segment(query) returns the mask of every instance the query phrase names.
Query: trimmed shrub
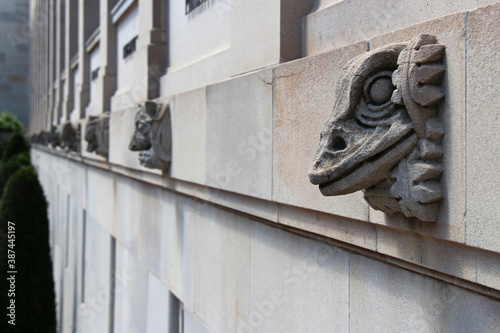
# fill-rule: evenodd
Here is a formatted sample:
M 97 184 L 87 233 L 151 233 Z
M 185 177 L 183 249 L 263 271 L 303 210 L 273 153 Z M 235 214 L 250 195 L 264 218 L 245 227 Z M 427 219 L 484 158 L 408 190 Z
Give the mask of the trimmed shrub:
M 12 175 L 18 170 L 25 166 L 29 166 L 31 164 L 30 159 L 29 152 L 25 151 L 12 157 L 4 163 L 0 164 L 0 200 L 3 196 L 4 190 L 7 183 L 11 175 Z
M 47 202 L 33 166 L 26 166 L 15 172 L 6 184 L 4 196 L 0 204 L 0 225 L 3 235 L 7 234 L 8 221 L 15 223 L 15 269 L 17 273 L 15 277 L 15 331 L 22 332 L 56 332 L 55 297 L 49 241 L 49 224 L 47 216 Z M 1 308 L 6 309 L 10 300 L 7 293 L 9 289 L 6 272 L 13 269 L 7 266 L 7 255 L 8 245 L 6 237 L 1 237 L 0 242 L 0 253 L 2 257 L 0 261 L 0 270 L 2 275 L 0 279 L 1 293 L 0 291 Z M 6 322 L 9 318 L 5 316 L 0 322 L 0 332 L 11 332 L 13 327 Z
M 16 119 L 15 115 L 14 115 L 8 112 L 4 112 L 0 113 L 0 130 L 5 131 L 10 131 L 18 133 L 23 133 L 24 131 L 24 127 L 23 123 Z
M 2 157 L 8 142 L 9 141 L 0 140 L 0 157 Z
M 30 150 L 29 149 L 23 136 L 23 135 L 19 134 L 15 134 L 8 142 L 2 157 L 2 163 L 3 163 L 7 162 L 10 158 L 22 152 L 26 151 Z

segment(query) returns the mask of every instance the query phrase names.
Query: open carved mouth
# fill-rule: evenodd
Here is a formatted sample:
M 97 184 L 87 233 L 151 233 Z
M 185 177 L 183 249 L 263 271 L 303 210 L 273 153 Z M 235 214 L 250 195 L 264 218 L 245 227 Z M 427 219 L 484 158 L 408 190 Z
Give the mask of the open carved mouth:
M 371 157 L 359 163 L 355 164 L 350 168 L 343 172 L 337 175 L 332 179 L 326 182 L 318 184 L 322 194 L 326 196 L 347 194 L 372 186 L 386 178 L 391 170 L 397 162 L 406 156 L 415 146 L 418 140 L 417 134 L 409 132 L 398 141 Z

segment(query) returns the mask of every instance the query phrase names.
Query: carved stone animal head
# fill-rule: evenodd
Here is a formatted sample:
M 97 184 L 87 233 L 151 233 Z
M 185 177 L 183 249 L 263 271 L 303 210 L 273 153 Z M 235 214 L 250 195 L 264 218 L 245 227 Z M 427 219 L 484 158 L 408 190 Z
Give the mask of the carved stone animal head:
M 440 86 L 445 68 L 440 64 L 444 51 L 444 46 L 436 43 L 435 36 L 420 35 L 413 40 L 405 43 L 391 44 L 361 55 L 351 60 L 343 70 L 343 76 L 337 87 L 337 98 L 331 115 L 326 121 L 321 133 L 318 153 L 308 173 L 311 183 L 318 185 L 322 194 L 326 196 L 347 194 L 363 189 L 367 201 L 375 208 L 388 213 L 403 213 L 408 217 L 416 217 L 423 221 L 437 221 L 442 192 L 439 182 L 442 171 L 440 163 L 443 154 L 440 142 L 443 132 L 440 122 L 436 117 L 438 105 L 444 96 Z
M 139 106 L 139 109 L 135 117 L 135 130 L 129 145 L 129 149 L 132 151 L 141 151 L 146 150 L 151 148 L 150 132 L 151 132 L 154 120 L 155 120 L 157 111 L 157 105 L 153 102 L 147 101 L 144 105 Z
M 59 128 L 53 125 L 51 125 L 50 136 L 50 143 L 53 148 L 55 148 L 61 145 L 61 132 Z
M 96 154 L 100 155 L 107 158 L 108 154 L 109 140 L 109 114 L 105 114 L 98 116 L 90 116 L 85 131 L 85 139 L 88 143 L 87 150 L 89 152 L 96 152 Z
M 139 151 L 139 158 L 140 164 L 148 168 L 152 168 L 166 170 L 169 168 L 171 159 L 171 134 L 170 111 L 169 104 L 159 104 L 148 100 L 143 106 L 139 106 L 139 109 L 135 117 L 135 130 L 128 148 L 132 151 Z
M 70 151 L 77 151 L 79 141 L 78 132 L 78 128 L 74 126 L 71 122 L 67 121 L 61 125 L 61 146 L 66 149 Z

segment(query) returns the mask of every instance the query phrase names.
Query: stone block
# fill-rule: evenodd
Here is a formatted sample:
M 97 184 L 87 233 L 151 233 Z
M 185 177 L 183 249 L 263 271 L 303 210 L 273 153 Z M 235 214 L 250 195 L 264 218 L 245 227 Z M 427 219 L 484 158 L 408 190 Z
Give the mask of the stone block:
M 228 192 L 217 189 L 209 188 L 209 196 L 208 200 L 212 203 L 220 205 L 251 215 L 275 222 L 278 222 L 278 205 L 277 203 L 246 196 Z
M 86 180 L 87 180 L 87 200 L 87 220 L 91 220 L 100 223 L 109 234 L 114 234 L 115 226 L 114 211 L 115 213 L 115 183 L 113 175 L 108 172 L 94 168 L 88 168 Z
M 131 253 L 136 257 L 138 253 L 138 245 L 139 231 L 141 227 L 143 206 L 145 203 L 143 196 L 144 185 L 134 180 L 127 178 L 118 176 L 116 179 L 116 204 L 114 214 L 116 221 L 114 231 L 117 241 Z
M 366 51 L 367 44 L 363 42 L 335 51 L 281 65 L 275 68 L 275 92 L 273 144 L 273 200 L 278 202 L 361 220 L 368 220 L 368 205 L 364 200 L 361 192 L 341 196 L 323 197 L 318 188 L 310 183 L 307 173 L 313 162 L 318 146 L 320 133 L 324 123 L 332 111 L 336 97 L 334 88 L 342 69 L 349 60 L 362 52 Z
M 81 318 L 84 331 L 98 332 L 104 327 L 109 327 L 110 315 L 111 282 L 110 278 L 111 274 L 110 268 L 112 259 L 111 244 L 112 239 L 108 231 L 95 221 L 87 219 L 85 237 L 86 241 L 84 262 L 85 268 L 83 299 L 82 300 L 84 304 L 81 310 Z
M 207 99 L 206 180 L 208 186 L 269 200 L 271 199 L 272 176 L 272 111 L 273 100 L 272 77 L 272 70 L 268 69 L 210 86 L 206 88 Z
M 231 22 L 230 11 L 233 5 L 226 2 L 219 3 L 203 4 L 203 5 L 187 15 L 185 14 L 186 6 L 186 2 L 171 2 L 169 5 L 169 29 L 167 29 L 169 45 L 169 64 L 173 69 L 182 68 L 192 64 L 209 58 L 222 50 L 229 48 L 231 28 Z M 216 75 L 215 70 L 213 75 Z
M 162 211 L 160 222 L 160 260 L 161 280 L 166 283 L 173 294 L 183 301 L 185 308 L 194 311 L 195 280 L 195 263 L 197 244 L 196 238 L 198 219 L 198 210 L 201 205 L 192 200 L 178 196 L 169 192 L 163 192 L 161 201 Z
M 421 275 L 358 255 L 350 254 L 350 330 L 357 332 L 432 332 L 440 331 L 453 332 L 484 332 L 495 331 L 500 321 L 498 316 L 492 315 L 500 310 L 500 302 L 465 290 L 432 278 Z
M 167 286 L 162 283 L 155 275 L 148 271 L 147 310 L 147 330 L 144 332 L 155 333 L 161 333 L 167 331 L 167 328 L 170 328 L 172 322 L 178 321 L 178 317 L 176 318 L 171 317 L 171 309 L 170 294 Z
M 116 272 L 114 314 L 114 330 L 117 332 L 124 332 L 137 333 L 146 332 L 147 323 L 148 285 L 148 274 L 146 269 L 140 265 L 134 256 L 118 243 L 116 245 Z
M 348 253 L 332 246 L 302 237 L 256 222 L 252 227 L 252 235 L 250 259 L 250 289 L 249 312 L 248 319 L 238 321 L 238 329 L 242 332 L 345 332 L 349 330 L 349 270 Z
M 500 45 L 498 41 L 500 37 L 500 3 L 469 12 L 467 34 L 468 38 L 467 51 L 467 76 L 466 80 L 467 94 L 466 134 L 467 138 L 466 152 L 467 156 L 466 162 L 467 178 L 466 186 L 467 192 L 467 231 L 466 244 L 498 252 L 500 251 L 500 230 L 497 225 L 500 218 L 500 211 L 498 204 L 500 197 L 500 178 L 497 173 L 500 168 L 500 148 L 497 143 L 500 139 L 500 120 L 498 113 L 500 82 L 498 78 L 500 74 Z
M 227 64 L 229 63 L 231 53 L 229 47 L 228 48 L 221 50 L 217 53 L 181 68 L 169 68 L 168 73 L 160 78 L 160 86 L 161 96 L 170 96 L 193 90 L 222 81 L 231 76 L 230 68 Z
M 230 63 L 231 75 L 236 75 L 279 63 L 280 59 L 280 20 L 275 18 L 280 17 L 281 1 L 256 0 L 251 2 L 242 1 L 232 4 L 228 1 L 228 6 L 230 10 L 231 32 L 230 38 L 231 52 L 231 59 Z
M 476 282 L 476 261 L 475 252 L 462 244 L 458 244 L 424 236 L 411 232 L 403 231 L 377 226 L 377 252 L 425 267 L 470 281 Z
M 474 0 L 467 0 L 456 2 L 444 0 L 434 1 L 430 5 L 427 1 L 419 0 L 408 2 L 400 2 L 372 1 L 368 3 L 362 0 L 345 0 L 332 5 L 322 6 L 304 19 L 304 42 L 305 54 L 308 56 L 331 50 L 363 40 L 369 39 L 379 35 L 450 14 L 475 8 L 478 3 Z
M 249 262 L 250 254 L 250 229 L 253 222 L 245 218 L 207 205 L 204 209 L 197 210 L 196 235 L 195 299 L 193 312 L 214 332 L 227 332 L 234 331 L 239 322 L 248 320 L 248 314 L 250 274 Z
M 286 205 L 279 205 L 279 216 L 278 223 L 310 232 L 344 242 L 367 249 L 376 251 L 377 241 L 377 232 L 375 226 L 365 222 L 336 216 L 320 212 L 308 210 Z
M 479 0 L 477 1 L 478 7 L 482 7 L 490 4 L 498 3 L 498 0 Z
M 138 245 L 137 256 L 140 263 L 155 275 L 160 276 L 161 227 L 162 221 L 163 223 L 162 216 L 163 194 L 161 190 L 155 187 L 149 186 L 142 186 L 141 196 L 140 215 L 139 220 Z
M 207 328 L 204 325 L 197 317 L 188 311 L 184 310 L 183 315 L 183 320 L 184 318 L 183 324 L 184 332 L 187 333 L 211 333 L 211 331 Z
M 205 87 L 175 96 L 175 102 L 171 108 L 172 116 L 172 160 L 170 173 L 171 177 L 199 184 L 205 184 L 206 168 L 206 104 Z
M 477 282 L 484 285 L 497 290 L 500 290 L 500 254 L 487 251 L 479 251 L 476 256 L 477 264 Z
M 444 198 L 441 205 L 439 218 L 437 223 L 422 223 L 414 219 L 404 219 L 398 216 L 393 217 L 375 210 L 370 209 L 370 221 L 379 224 L 395 227 L 399 225 L 402 229 L 463 243 L 465 236 L 465 224 L 464 220 L 465 208 L 465 133 L 465 19 L 465 13 L 459 13 L 403 29 L 376 37 L 371 40 L 371 48 L 374 49 L 387 44 L 410 40 L 421 33 L 431 34 L 436 36 L 438 43 L 445 45 L 444 63 L 446 68 L 442 85 L 445 95 L 444 101 L 440 107 L 439 117 L 444 128 L 444 136 L 442 142 L 444 153 L 442 164 L 444 171 L 440 181 L 444 189 Z

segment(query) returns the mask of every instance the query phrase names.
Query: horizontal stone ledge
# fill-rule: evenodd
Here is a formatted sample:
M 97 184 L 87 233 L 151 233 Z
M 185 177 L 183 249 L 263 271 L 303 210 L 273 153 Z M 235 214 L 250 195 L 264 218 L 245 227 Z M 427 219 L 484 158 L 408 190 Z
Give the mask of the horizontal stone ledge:
M 287 205 L 212 188 L 193 183 L 177 180 L 146 172 L 139 171 L 87 158 L 83 158 L 41 146 L 33 146 L 34 153 L 50 154 L 56 158 L 63 158 L 92 168 L 96 168 L 110 173 L 109 177 L 118 176 L 127 178 L 228 211 L 277 228 L 318 240 L 424 275 L 430 276 L 495 299 L 500 299 L 500 281 L 498 269 L 494 264 L 500 260 L 499 254 L 461 244 L 384 226 Z

